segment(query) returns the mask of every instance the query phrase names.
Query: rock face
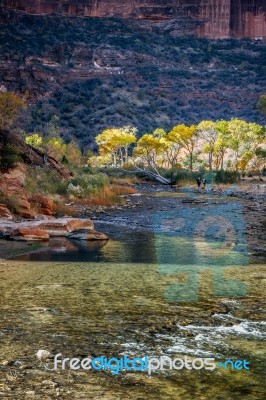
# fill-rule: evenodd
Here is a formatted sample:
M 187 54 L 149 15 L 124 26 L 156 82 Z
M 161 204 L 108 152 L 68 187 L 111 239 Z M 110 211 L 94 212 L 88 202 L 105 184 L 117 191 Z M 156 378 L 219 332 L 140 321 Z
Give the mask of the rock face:
M 0 204 L 0 219 L 8 220 L 12 220 L 13 218 L 13 216 L 9 209 L 4 205 L 6 204 Z
M 1 197 L 7 200 L 7 204 L 11 204 L 14 211 L 19 215 L 24 218 L 32 218 L 33 212 L 32 214 L 31 206 L 27 198 L 26 194 L 24 190 L 24 184 L 26 177 L 26 166 L 22 164 L 16 168 L 6 173 L 0 173 L 0 193 Z
M 49 238 L 49 234 L 44 230 L 36 228 L 32 228 L 22 227 L 21 228 L 15 229 L 11 234 L 9 238 L 12 240 L 27 241 L 41 241 L 48 240 Z
M 53 207 L 53 201 L 50 199 L 42 195 L 37 194 L 32 196 L 31 197 L 29 200 L 31 204 L 32 207 L 35 208 L 39 215 L 40 214 L 49 216 L 53 215 L 54 212 Z
M 48 198 L 42 195 L 34 195 L 28 200 L 25 188 L 25 184 L 27 173 L 27 165 L 44 167 L 43 152 L 33 148 L 25 143 L 22 137 L 12 132 L 0 129 L 0 150 L 3 149 L 2 145 L 11 144 L 19 149 L 23 163 L 19 163 L 16 168 L 0 172 L 0 193 L 3 203 L 6 202 L 11 208 L 13 212 L 24 218 L 33 218 L 36 214 L 53 215 L 53 202 Z M 69 179 L 72 175 L 65 167 L 61 165 L 52 157 L 47 157 L 46 166 L 57 172 L 59 179 Z M 0 219 L 1 217 L 1 209 L 0 211 Z
M 265 0 L 157 0 L 59 0 L 0 0 L 0 4 L 5 9 L 11 9 L 34 14 L 49 14 L 54 13 L 62 15 L 92 17 L 116 17 L 142 19 L 156 21 L 171 19 L 192 19 L 198 21 L 201 25 L 197 32 L 200 35 L 216 38 L 233 36 L 240 37 L 266 37 L 266 7 Z
M 238 37 L 266 38 L 266 4 L 265 0 L 251 0 L 247 1 L 237 0 L 231 0 L 231 24 L 232 34 Z

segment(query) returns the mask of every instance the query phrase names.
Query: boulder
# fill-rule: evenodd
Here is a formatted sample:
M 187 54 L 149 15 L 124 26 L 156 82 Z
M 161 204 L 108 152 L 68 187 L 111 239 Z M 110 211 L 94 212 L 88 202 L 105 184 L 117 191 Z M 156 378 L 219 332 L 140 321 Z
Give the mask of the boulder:
M 38 228 L 45 230 L 49 235 L 50 236 L 67 236 L 70 232 L 81 229 L 93 229 L 94 225 L 92 221 L 91 220 L 83 219 L 63 218 L 51 220 L 46 221 L 42 221 L 38 224 Z
M 48 240 L 49 238 L 49 234 L 44 230 L 36 228 L 32 228 L 20 227 L 11 232 L 10 237 L 10 239 L 14 240 L 23 241 L 39 241 Z
M 24 218 L 30 219 L 34 216 L 30 206 L 30 204 L 26 198 L 23 198 L 21 195 L 21 199 L 20 197 L 17 202 L 16 213 L 20 216 Z
M 13 218 L 13 216 L 9 209 L 7 208 L 5 204 L 0 204 L 0 218 L 6 220 L 12 220 Z
M 109 240 L 108 236 L 100 232 L 96 231 L 93 229 L 78 229 L 80 230 L 76 230 L 68 234 L 67 236 L 69 239 L 80 240 L 86 240 L 90 241 L 97 240 Z
M 47 240 L 50 236 L 55 237 L 64 237 L 68 236 L 71 232 L 84 229 L 93 231 L 94 227 L 93 221 L 86 219 L 62 218 L 58 219 L 46 217 L 45 219 L 32 221 L 25 221 L 17 223 L 12 221 L 6 220 L 0 220 L 0 237 L 9 237 L 13 239 L 20 240 Z M 31 239 L 18 239 L 24 237 L 24 236 L 28 237 L 35 236 L 40 236 L 40 239 L 35 238 Z
M 36 194 L 32 196 L 31 197 L 29 200 L 32 206 L 36 209 L 37 213 L 50 216 L 53 215 L 54 211 L 53 206 L 53 201 L 47 197 L 46 197 L 42 195 Z

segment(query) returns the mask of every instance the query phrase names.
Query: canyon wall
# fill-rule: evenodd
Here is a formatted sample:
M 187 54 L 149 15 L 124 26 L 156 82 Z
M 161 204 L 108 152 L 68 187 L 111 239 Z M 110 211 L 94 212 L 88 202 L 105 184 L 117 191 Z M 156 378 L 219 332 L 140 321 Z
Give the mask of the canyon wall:
M 199 36 L 205 36 L 213 38 L 236 37 L 266 38 L 266 4 L 265 0 L 0 0 L 0 5 L 5 9 L 10 9 L 33 14 L 49 14 L 53 13 L 71 16 L 100 17 L 117 17 L 142 19 L 156 21 L 171 19 L 192 19 L 199 22 L 199 26 L 196 31 Z

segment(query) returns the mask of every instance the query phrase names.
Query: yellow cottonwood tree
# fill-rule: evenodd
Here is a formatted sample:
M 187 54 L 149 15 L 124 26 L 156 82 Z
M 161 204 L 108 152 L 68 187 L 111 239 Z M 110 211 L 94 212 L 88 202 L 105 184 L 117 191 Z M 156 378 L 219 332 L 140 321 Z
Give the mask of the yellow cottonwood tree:
M 103 155 L 112 154 L 112 162 L 114 166 L 122 166 L 126 163 L 128 163 L 129 157 L 129 146 L 137 141 L 136 134 L 138 130 L 134 127 L 126 126 L 121 128 L 112 128 L 106 129 L 100 134 L 96 138 L 96 142 L 99 147 L 99 152 L 101 156 Z
M 216 157 L 216 169 L 220 169 L 219 168 L 223 169 L 224 167 L 224 158 L 229 146 L 228 140 L 229 136 L 228 121 L 224 120 L 219 120 L 221 121 L 216 121 L 215 125 L 215 129 L 218 133 L 218 137 L 215 143 L 214 147 L 214 151 L 213 153 Z
M 159 164 L 163 162 L 163 157 L 165 150 L 166 152 L 167 144 L 163 137 L 155 137 L 156 133 L 154 134 L 145 134 L 139 139 L 136 147 L 134 150 L 134 156 L 140 159 L 151 168 L 156 170 L 160 166 Z
M 193 159 L 197 143 L 198 143 L 198 139 L 197 130 L 195 125 L 187 126 L 183 124 L 181 124 L 176 126 L 169 132 L 168 136 L 168 140 L 173 141 L 171 142 L 175 143 L 185 150 L 189 155 L 190 163 L 190 169 L 192 172 L 193 168 Z
M 32 134 L 25 137 L 25 142 L 33 147 L 37 149 L 41 149 L 43 144 L 43 139 L 41 135 L 38 133 L 36 132 Z

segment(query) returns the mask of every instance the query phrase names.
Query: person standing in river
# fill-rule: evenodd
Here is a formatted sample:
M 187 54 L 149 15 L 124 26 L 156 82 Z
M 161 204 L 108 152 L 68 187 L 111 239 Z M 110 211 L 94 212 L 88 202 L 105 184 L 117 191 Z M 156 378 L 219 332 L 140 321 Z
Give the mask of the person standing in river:
M 200 188 L 201 184 L 202 181 L 200 177 L 198 177 L 196 181 L 197 181 L 198 188 Z
M 202 179 L 203 189 L 207 188 L 206 187 L 206 179 L 203 177 Z

